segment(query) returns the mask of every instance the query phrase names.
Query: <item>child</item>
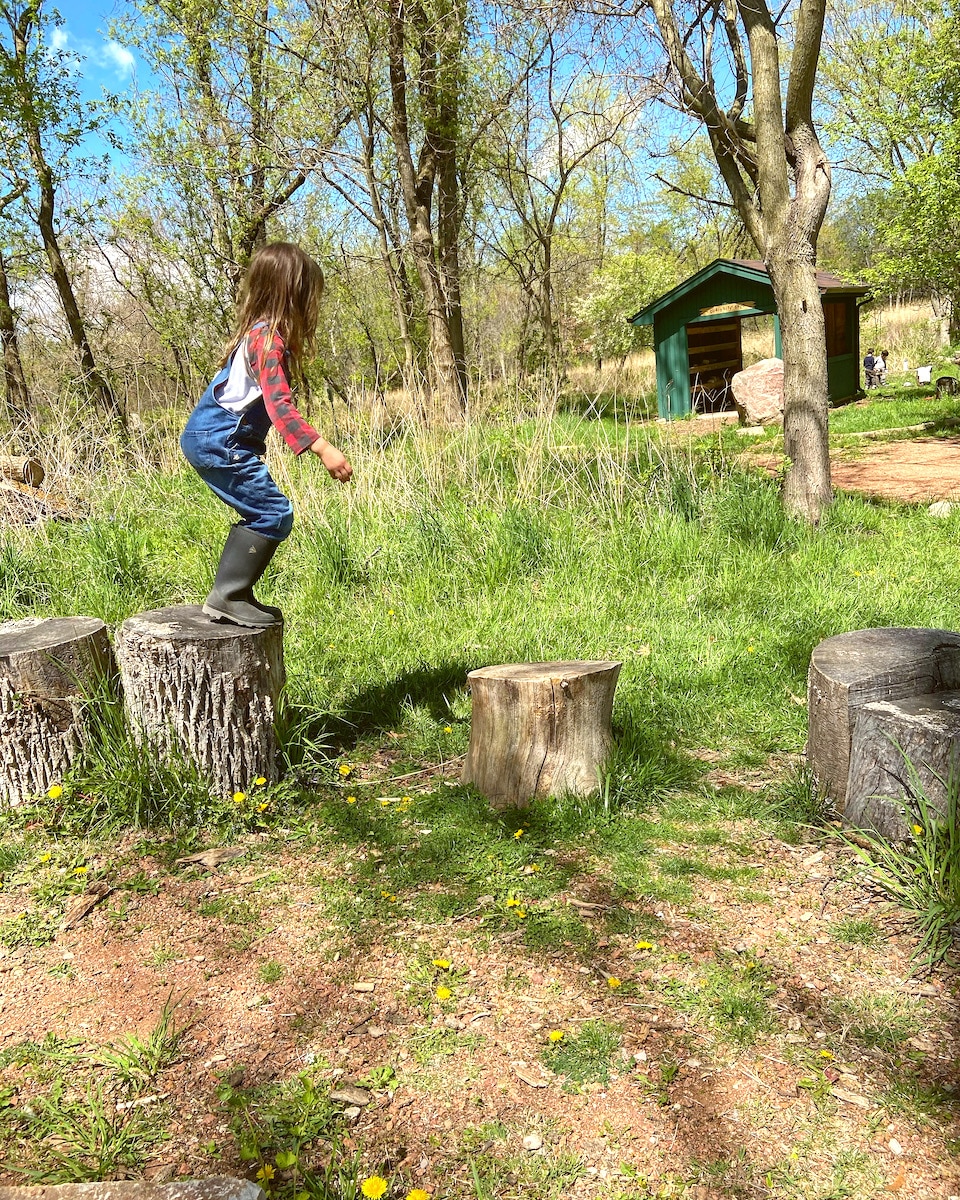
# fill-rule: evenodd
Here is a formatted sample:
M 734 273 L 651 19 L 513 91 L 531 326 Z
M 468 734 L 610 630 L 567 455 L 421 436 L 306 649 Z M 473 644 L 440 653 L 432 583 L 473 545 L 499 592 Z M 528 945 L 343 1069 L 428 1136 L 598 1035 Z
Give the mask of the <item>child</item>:
M 230 529 L 211 591 L 202 608 L 212 618 L 245 626 L 265 627 L 283 621 L 280 609 L 258 603 L 252 590 L 293 525 L 293 506 L 271 477 L 263 460 L 266 435 L 272 423 L 296 455 L 310 450 L 319 457 L 333 479 L 346 484 L 353 470 L 343 454 L 319 435 L 301 416 L 291 401 L 291 379 L 302 379 L 302 357 L 309 351 L 315 333 L 324 279 L 319 265 L 294 244 L 279 242 L 265 245 L 253 256 L 244 282 L 235 329 L 221 367 L 193 411 L 179 442 L 185 456 L 211 490 L 242 518 Z

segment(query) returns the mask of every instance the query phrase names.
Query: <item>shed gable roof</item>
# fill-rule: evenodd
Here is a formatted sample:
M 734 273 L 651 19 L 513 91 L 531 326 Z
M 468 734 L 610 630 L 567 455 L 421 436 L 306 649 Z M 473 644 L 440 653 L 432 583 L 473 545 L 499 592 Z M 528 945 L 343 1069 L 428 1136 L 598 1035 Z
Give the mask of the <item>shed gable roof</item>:
M 768 271 L 762 261 L 742 259 L 717 259 L 645 307 L 628 319 L 631 324 L 640 325 L 652 324 L 657 314 L 688 295 L 717 275 L 726 275 L 756 283 L 767 288 L 771 287 Z M 847 284 L 832 274 L 817 270 L 816 275 L 817 284 L 821 294 L 848 295 L 864 295 L 869 289 L 860 285 Z

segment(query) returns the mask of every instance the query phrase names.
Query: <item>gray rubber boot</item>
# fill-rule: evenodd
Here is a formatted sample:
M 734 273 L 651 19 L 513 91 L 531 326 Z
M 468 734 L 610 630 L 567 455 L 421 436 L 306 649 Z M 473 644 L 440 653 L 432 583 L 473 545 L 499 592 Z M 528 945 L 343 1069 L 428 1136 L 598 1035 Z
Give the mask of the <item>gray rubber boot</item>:
M 250 627 L 263 627 L 282 623 L 282 613 L 278 608 L 260 604 L 253 594 L 253 587 L 262 576 L 280 543 L 255 532 L 242 525 L 235 525 L 230 530 L 221 557 L 213 587 L 202 607 L 202 611 L 212 618 Z

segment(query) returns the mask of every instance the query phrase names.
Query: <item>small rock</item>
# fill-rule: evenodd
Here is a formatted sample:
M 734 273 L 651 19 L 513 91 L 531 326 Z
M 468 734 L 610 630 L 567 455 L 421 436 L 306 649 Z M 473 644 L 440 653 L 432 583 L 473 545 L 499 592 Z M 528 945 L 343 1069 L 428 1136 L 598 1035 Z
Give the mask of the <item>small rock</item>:
M 949 516 L 955 508 L 955 504 L 949 501 L 941 500 L 930 505 L 927 512 L 932 516 L 941 518 Z
M 329 1097 L 332 1102 L 354 1106 L 364 1106 L 369 1104 L 372 1098 L 371 1092 L 352 1084 L 345 1084 L 331 1092 Z
M 342 1111 L 345 1118 L 351 1121 L 356 1121 L 359 1117 L 361 1112 L 361 1108 L 357 1106 L 348 1106 Z
M 375 989 L 375 983 L 368 981 L 359 981 L 354 983 L 353 990 L 360 993 L 372 993 Z
M 889 1148 L 892 1153 L 896 1155 L 900 1155 L 904 1152 L 901 1145 L 895 1138 L 891 1138 L 888 1143 Z
M 540 1149 L 543 1144 L 542 1138 L 537 1133 L 532 1133 L 525 1136 L 522 1140 L 523 1148 L 529 1151 L 535 1151 Z
M 377 1026 L 367 1026 L 367 1035 L 373 1038 L 380 1038 L 385 1036 L 386 1031 L 384 1028 Z

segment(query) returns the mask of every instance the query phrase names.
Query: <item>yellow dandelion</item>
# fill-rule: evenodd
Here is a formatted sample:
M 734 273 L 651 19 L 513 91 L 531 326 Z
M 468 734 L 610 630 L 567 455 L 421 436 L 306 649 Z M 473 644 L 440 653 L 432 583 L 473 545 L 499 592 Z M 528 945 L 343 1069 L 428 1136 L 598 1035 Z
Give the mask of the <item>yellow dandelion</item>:
M 647 941 L 640 941 L 635 944 L 635 949 L 642 951 L 648 951 L 654 949 L 654 943 Z
M 447 725 L 443 727 L 443 732 L 447 734 L 452 733 L 452 726 Z
M 265 801 L 257 804 L 257 812 L 262 813 L 266 811 L 269 807 L 269 801 Z
M 521 839 L 525 831 L 522 829 L 518 829 L 513 835 L 515 840 Z
M 450 998 L 452 994 L 451 990 L 447 987 L 442 985 L 436 989 L 435 995 L 439 1000 L 444 1001 Z
M 242 791 L 235 791 L 232 796 L 233 802 L 237 805 L 242 805 L 246 799 L 246 793 Z
M 388 614 L 387 615 L 391 616 L 395 615 L 395 610 L 391 609 L 388 610 Z
M 357 797 L 352 795 L 346 797 L 346 804 L 353 804 L 357 803 Z
M 916 824 L 912 826 L 912 830 L 915 835 L 920 835 L 923 831 L 922 826 Z
M 46 863 L 50 861 L 53 855 L 49 852 L 45 852 L 39 856 L 38 862 L 42 863 Z
M 351 776 L 354 772 L 354 768 L 352 765 L 344 763 L 339 765 L 338 769 L 338 773 L 345 779 Z
M 521 908 L 517 908 L 515 914 L 518 919 L 525 919 L 527 914 L 525 910 Z
M 506 901 L 506 907 L 510 908 L 514 908 L 519 907 L 520 903 L 516 898 L 512 897 L 508 897 Z
M 264 786 L 267 782 L 266 777 L 258 776 L 254 781 L 255 786 Z
M 390 807 L 391 801 L 390 799 L 380 799 L 380 806 L 385 809 Z
M 833 1059 L 834 1055 L 828 1049 L 824 1049 L 820 1051 L 820 1057 L 826 1059 Z
M 414 1188 L 408 1192 L 405 1200 L 430 1200 L 430 1193 L 420 1188 Z
M 84 865 L 74 867 L 73 872 L 76 876 L 81 876 L 87 873 L 88 868 Z
M 609 988 L 614 989 L 619 988 L 623 982 L 620 979 L 614 976 L 608 976 L 606 980 Z
M 361 1183 L 361 1194 L 369 1200 L 378 1200 L 385 1195 L 388 1189 L 388 1184 L 386 1180 L 378 1176 L 374 1176 L 364 1179 Z
M 48 789 L 47 794 L 48 798 L 55 800 L 60 798 L 63 794 L 63 787 L 59 784 L 54 784 Z
M 755 646 L 751 645 L 747 647 L 747 652 L 751 654 L 755 652 Z
M 452 961 L 440 958 L 436 959 L 432 960 L 432 964 L 436 967 L 443 970 L 449 969 Z
M 268 1182 L 273 1179 L 275 1173 L 275 1169 L 273 1165 L 269 1163 L 265 1163 L 257 1173 L 257 1179 L 263 1182 Z
M 550 1031 L 548 1036 L 551 1043 L 558 1043 L 564 1039 L 565 1033 L 563 1030 L 555 1029 Z

